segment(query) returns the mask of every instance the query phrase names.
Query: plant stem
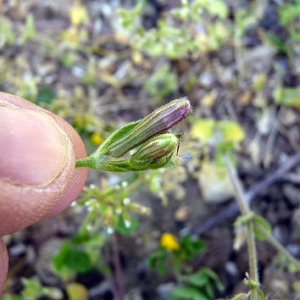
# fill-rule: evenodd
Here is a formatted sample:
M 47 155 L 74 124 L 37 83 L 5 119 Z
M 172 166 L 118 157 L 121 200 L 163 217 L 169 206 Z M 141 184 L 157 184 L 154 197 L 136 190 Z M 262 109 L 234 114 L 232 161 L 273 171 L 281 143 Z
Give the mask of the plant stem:
M 246 215 L 250 213 L 250 209 L 246 200 L 245 195 L 241 183 L 231 162 L 229 155 L 225 153 L 225 160 L 227 168 L 228 173 L 234 188 L 236 199 L 240 208 L 242 215 Z M 251 220 L 247 222 L 247 243 L 249 259 L 249 266 L 250 280 L 258 284 L 259 280 L 258 275 L 257 256 L 255 238 L 253 226 L 253 221 Z M 251 286 L 250 300 L 259 300 L 258 291 L 258 286 Z
M 77 158 L 76 163 L 75 167 L 77 168 L 78 167 L 86 167 L 93 168 L 94 164 L 95 164 L 94 159 L 95 158 L 91 156 L 87 156 L 89 157 L 78 159 Z
M 256 223 L 257 229 L 258 227 L 260 231 L 265 237 L 272 245 L 276 250 L 284 255 L 291 263 L 295 265 L 300 269 L 300 261 L 298 260 L 289 253 L 275 238 L 264 229 L 261 225 Z
M 117 236 L 114 234 L 112 237 L 112 248 L 113 262 L 115 269 L 116 277 L 116 282 L 119 294 L 119 298 L 120 300 L 124 300 L 125 298 L 124 284 L 122 268 L 120 258 L 119 248 L 118 243 Z
M 258 274 L 257 259 L 256 245 L 253 224 L 252 220 L 247 222 L 247 242 L 249 261 L 250 279 L 256 282 L 259 282 Z M 255 299 L 257 298 L 252 298 Z

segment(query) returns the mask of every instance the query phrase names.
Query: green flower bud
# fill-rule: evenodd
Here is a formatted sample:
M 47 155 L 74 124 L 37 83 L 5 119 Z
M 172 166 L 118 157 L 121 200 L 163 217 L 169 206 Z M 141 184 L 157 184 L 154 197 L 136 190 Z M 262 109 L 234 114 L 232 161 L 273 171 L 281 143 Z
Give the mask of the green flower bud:
M 178 137 L 174 134 L 170 133 L 168 134 L 162 134 L 155 137 L 143 144 L 140 149 L 129 158 L 129 164 L 133 167 L 141 166 L 144 168 L 154 169 L 162 167 L 166 165 L 170 160 L 178 142 Z
M 169 103 L 155 110 L 149 115 L 138 121 L 127 124 L 116 131 L 107 138 L 94 153 L 86 158 L 76 160 L 76 167 L 88 167 L 105 171 L 123 172 L 132 171 L 140 171 L 150 169 L 154 169 L 170 165 L 172 156 L 178 141 L 179 136 L 168 132 L 171 128 L 185 118 L 191 111 L 191 106 L 187 98 L 180 98 Z M 129 155 L 129 151 L 138 147 L 140 147 L 133 155 Z
M 191 106 L 187 98 L 181 98 L 172 101 L 154 111 L 149 115 L 138 121 L 126 125 L 114 133 L 105 144 L 100 146 L 102 153 L 105 148 L 107 154 L 117 158 L 123 155 L 132 149 L 140 145 L 146 141 L 159 134 L 164 133 L 181 121 L 192 111 Z

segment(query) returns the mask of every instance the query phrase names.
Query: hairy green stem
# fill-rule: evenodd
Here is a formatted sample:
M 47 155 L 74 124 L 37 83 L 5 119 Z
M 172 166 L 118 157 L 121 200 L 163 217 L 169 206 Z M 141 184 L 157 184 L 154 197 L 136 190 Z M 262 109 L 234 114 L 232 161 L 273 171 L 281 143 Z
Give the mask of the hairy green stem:
M 77 158 L 76 163 L 75 167 L 77 168 L 78 167 L 86 167 L 93 168 L 93 167 L 95 163 L 94 157 L 90 156 L 88 156 L 88 157 L 80 159 L 78 159 Z
M 225 160 L 229 176 L 233 186 L 236 198 L 242 214 L 246 215 L 250 213 L 250 209 L 247 203 L 243 189 L 240 181 L 233 166 L 228 154 L 225 154 Z M 249 269 L 250 277 L 249 279 L 253 282 L 258 283 L 259 281 L 258 275 L 257 256 L 255 238 L 253 226 L 253 221 L 249 220 L 247 223 L 247 242 L 249 261 Z M 258 290 L 258 286 L 254 285 L 255 286 L 251 285 L 251 289 L 250 298 L 252 300 L 259 300 Z

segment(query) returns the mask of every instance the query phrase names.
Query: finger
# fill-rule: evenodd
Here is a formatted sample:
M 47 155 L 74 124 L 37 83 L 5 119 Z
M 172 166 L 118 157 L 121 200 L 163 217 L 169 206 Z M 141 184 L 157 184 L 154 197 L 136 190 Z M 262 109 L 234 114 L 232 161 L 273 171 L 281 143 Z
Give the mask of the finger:
M 8 256 L 6 247 L 2 239 L 0 239 L 0 296 L 1 294 L 6 280 L 8 269 Z
M 68 206 L 78 196 L 84 185 L 87 172 L 85 168 L 75 169 L 75 159 L 86 156 L 84 145 L 76 132 L 69 124 L 59 117 L 19 97 L 0 92 L 0 146 L 1 152 L 0 161 L 0 235 L 20 229 L 33 223 L 42 218 L 50 216 L 59 212 Z

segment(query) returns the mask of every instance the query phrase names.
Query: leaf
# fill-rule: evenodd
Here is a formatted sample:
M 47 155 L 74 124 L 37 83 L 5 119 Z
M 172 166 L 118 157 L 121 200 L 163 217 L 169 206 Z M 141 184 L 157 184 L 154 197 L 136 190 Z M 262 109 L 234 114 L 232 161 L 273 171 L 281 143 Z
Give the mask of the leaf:
M 233 248 L 235 251 L 239 251 L 242 246 L 245 243 L 247 235 L 247 228 L 246 226 L 243 226 L 239 227 L 235 235 L 233 246 Z
M 197 288 L 192 286 L 187 285 L 183 285 L 181 286 L 175 287 L 171 293 L 167 298 L 167 300 L 212 300 L 206 296 L 204 293 Z
M 234 223 L 235 228 L 236 227 L 239 227 L 246 224 L 248 222 L 254 218 L 255 214 L 252 212 L 251 212 L 246 215 L 239 216 Z
M 1 299 L 4 300 L 24 300 L 23 297 L 16 295 L 3 294 Z
M 256 238 L 258 238 L 260 240 L 266 240 L 267 238 L 265 234 L 261 231 L 260 227 L 264 229 L 268 234 L 271 234 L 272 232 L 272 228 L 269 222 L 264 218 L 258 215 L 256 215 L 253 217 L 254 223 L 254 231 Z M 257 226 L 258 225 L 260 226 Z
M 123 215 L 118 219 L 118 223 L 115 228 L 117 232 L 125 234 L 130 234 L 138 227 L 139 223 L 137 218 L 133 217 L 128 218 L 127 216 Z
M 38 93 L 35 102 L 36 104 L 41 105 L 41 103 L 45 103 L 50 104 L 54 100 L 55 96 L 53 91 L 51 87 L 47 86 L 38 90 Z
M 25 25 L 21 30 L 21 36 L 20 38 L 22 42 L 26 42 L 26 41 L 35 37 L 36 35 L 36 31 L 35 27 L 34 18 L 32 14 L 30 14 L 26 16 Z
M 44 294 L 43 291 L 43 286 L 39 278 L 35 276 L 34 276 L 30 278 L 21 278 L 21 281 L 24 287 L 24 288 L 21 293 L 24 299 L 36 299 L 40 297 L 40 296 Z
M 138 3 L 132 10 L 118 9 L 118 13 L 121 18 L 121 22 L 123 27 L 128 31 L 133 31 L 137 29 L 135 19 L 138 18 L 141 14 L 143 6 L 142 3 Z
M 16 36 L 11 23 L 7 18 L 2 15 L 0 19 L 0 48 L 2 49 L 4 45 L 9 44 L 11 44 L 15 42 Z
M 265 40 L 271 44 L 273 46 L 277 47 L 278 50 L 286 54 L 289 52 L 289 48 L 288 44 L 284 41 L 284 39 L 274 34 L 270 33 L 265 33 L 264 36 Z
M 224 289 L 224 287 L 220 280 L 218 275 L 213 270 L 209 268 L 204 267 L 202 268 L 201 269 L 202 273 L 213 281 L 216 285 L 219 291 L 225 290 Z
M 105 238 L 102 232 L 92 232 L 86 228 L 82 228 L 77 234 L 72 237 L 72 243 L 75 245 L 93 246 L 97 246 L 100 247 L 105 242 Z
M 69 300 L 88 300 L 88 292 L 84 285 L 79 283 L 73 282 L 74 283 L 69 283 L 66 287 L 66 289 L 68 297 Z
M 181 276 L 180 278 L 183 282 L 188 283 L 197 287 L 206 289 L 207 293 L 205 294 L 209 295 L 212 295 L 211 281 L 212 282 L 218 287 L 216 288 L 220 291 L 224 291 L 224 287 L 219 278 L 217 274 L 212 270 L 210 268 L 202 267 L 201 269 L 194 273 L 186 275 Z
M 191 259 L 204 250 L 205 246 L 205 245 L 202 239 L 192 237 L 191 235 L 186 235 L 182 238 L 181 238 L 179 242 L 180 246 L 180 254 L 186 259 Z
M 283 5 L 279 11 L 280 23 L 283 25 L 288 25 L 288 23 L 292 22 L 299 16 L 300 12 L 300 6 L 296 4 L 292 4 L 288 5 Z
M 149 267 L 151 268 L 155 268 L 159 274 L 163 274 L 162 275 L 166 273 L 166 265 L 167 253 L 164 249 L 160 248 L 148 256 L 147 262 Z
M 68 254 L 65 261 L 66 265 L 67 266 L 71 269 L 78 272 L 86 272 L 91 269 L 91 263 L 90 258 L 87 253 L 84 252 L 76 249 L 71 249 Z
M 258 292 L 259 300 L 265 300 L 266 299 L 262 290 L 258 289 Z
M 196 272 L 191 274 L 185 275 L 180 276 L 180 280 L 184 282 L 195 286 L 196 287 L 204 287 L 204 286 L 209 284 L 209 278 L 204 273 L 201 268 L 200 270 Z
M 88 254 L 73 247 L 67 242 L 64 242 L 59 252 L 55 255 L 54 255 L 52 259 L 55 269 L 59 271 L 62 270 L 63 267 L 67 267 L 72 270 L 78 272 L 87 272 L 91 267 L 91 263 L 90 258 Z
M 212 14 L 214 14 L 220 17 L 221 18 L 226 18 L 228 14 L 228 7 L 223 0 L 214 0 L 212 5 L 208 5 L 207 8 L 208 11 Z
M 245 293 L 240 293 L 236 295 L 230 300 L 244 300 L 248 299 L 248 295 Z
M 212 119 L 200 119 L 202 120 L 197 120 L 196 122 L 192 124 L 191 131 L 191 137 L 197 139 L 205 141 L 209 140 L 213 135 L 214 134 L 215 126 L 215 121 Z
M 259 92 L 263 90 L 265 88 L 267 80 L 267 77 L 265 73 L 262 72 L 260 73 L 254 77 L 252 86 L 254 90 L 254 91 Z
M 273 96 L 276 102 L 287 106 L 298 107 L 300 106 L 300 87 L 294 88 L 284 88 L 280 86 L 273 91 Z
M 241 126 L 237 123 L 232 121 L 223 120 L 225 121 L 220 121 L 218 124 L 218 126 L 222 134 L 224 139 L 229 142 L 241 142 L 245 137 L 245 132 Z

